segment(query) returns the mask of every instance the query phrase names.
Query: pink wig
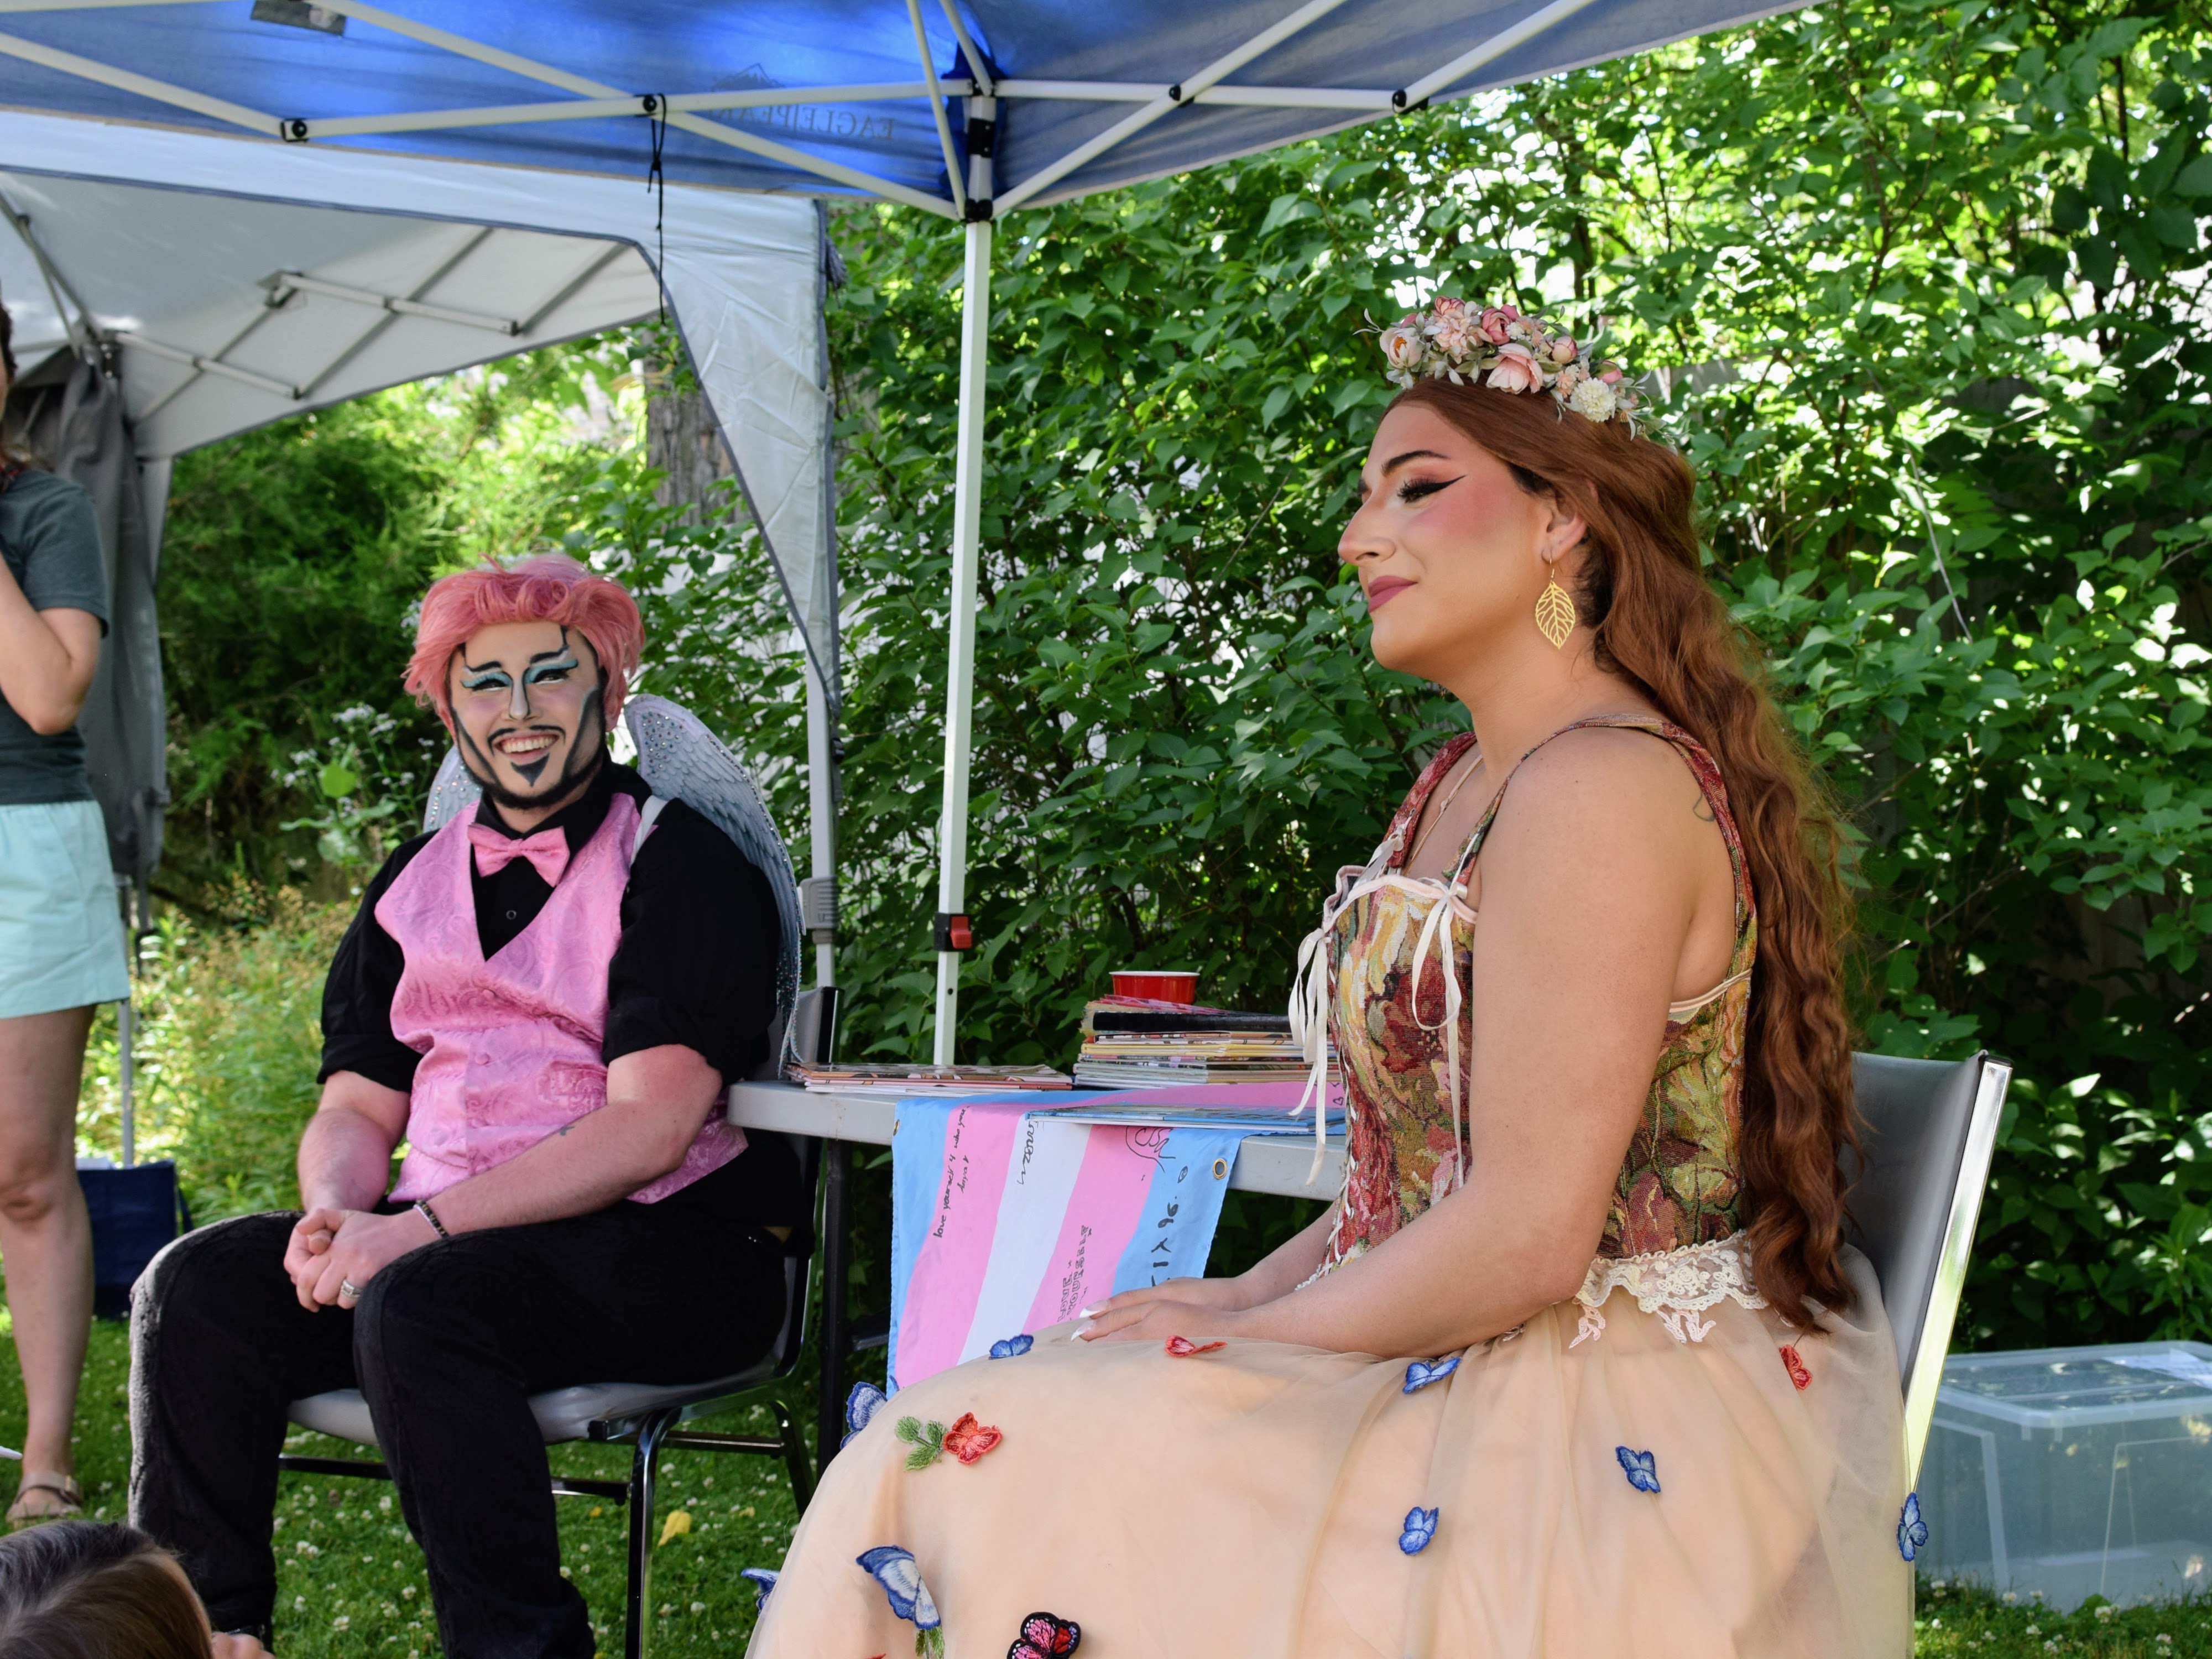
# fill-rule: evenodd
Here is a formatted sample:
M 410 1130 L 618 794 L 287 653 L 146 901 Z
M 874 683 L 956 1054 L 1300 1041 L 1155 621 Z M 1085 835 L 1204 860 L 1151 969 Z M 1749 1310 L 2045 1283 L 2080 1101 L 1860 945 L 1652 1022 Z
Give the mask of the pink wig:
M 562 554 L 550 553 L 530 557 L 507 569 L 489 563 L 444 577 L 431 586 L 422 602 L 414 649 L 404 676 L 404 688 L 433 706 L 450 727 L 447 666 L 465 640 L 488 626 L 520 622 L 550 622 L 580 633 L 591 647 L 602 670 L 604 721 L 610 729 L 618 716 L 646 638 L 635 603 L 623 587 Z

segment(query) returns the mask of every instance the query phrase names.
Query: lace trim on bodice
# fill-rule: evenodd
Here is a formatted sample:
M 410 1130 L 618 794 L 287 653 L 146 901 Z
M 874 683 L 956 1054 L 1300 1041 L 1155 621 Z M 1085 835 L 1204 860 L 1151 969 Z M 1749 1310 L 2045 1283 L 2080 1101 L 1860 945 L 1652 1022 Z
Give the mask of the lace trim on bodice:
M 1615 1289 L 1627 1289 L 1642 1312 L 1656 1315 L 1676 1342 L 1700 1341 L 1714 1327 L 1698 1316 L 1726 1299 L 1753 1310 L 1768 1305 L 1755 1286 L 1748 1238 L 1741 1231 L 1720 1240 L 1626 1258 L 1595 1258 L 1574 1299 L 1583 1310 L 1573 1346 L 1602 1334 L 1606 1322 L 1601 1309 Z

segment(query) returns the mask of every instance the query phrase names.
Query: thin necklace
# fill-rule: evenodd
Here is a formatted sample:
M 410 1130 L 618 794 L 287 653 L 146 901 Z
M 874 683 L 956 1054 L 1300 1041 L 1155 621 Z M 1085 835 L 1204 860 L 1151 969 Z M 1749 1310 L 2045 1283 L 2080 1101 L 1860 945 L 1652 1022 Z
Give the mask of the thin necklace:
M 1416 860 L 1419 852 L 1450 810 L 1459 795 L 1474 775 L 1484 769 L 1485 759 L 1479 752 L 1474 762 L 1459 778 L 1407 855 L 1403 867 L 1410 868 Z

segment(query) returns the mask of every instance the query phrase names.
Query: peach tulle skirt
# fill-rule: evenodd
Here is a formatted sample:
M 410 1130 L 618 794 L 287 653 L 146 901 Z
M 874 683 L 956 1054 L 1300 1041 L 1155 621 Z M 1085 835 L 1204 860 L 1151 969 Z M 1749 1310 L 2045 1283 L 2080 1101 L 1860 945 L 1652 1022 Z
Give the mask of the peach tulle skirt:
M 831 1462 L 748 1650 L 754 1659 L 903 1659 L 917 1636 L 857 1557 L 881 1545 L 908 1549 L 938 1609 L 947 1659 L 1000 1659 L 1036 1611 L 1080 1625 L 1082 1659 L 1193 1655 L 1231 1659 L 1472 1659 L 1771 1656 L 1899 1659 L 1911 1650 L 1911 1575 L 1894 1540 L 1904 1492 L 1901 1417 L 1893 1339 L 1869 1264 L 1849 1253 L 1855 1307 L 1794 1331 L 1771 1310 L 1724 1299 L 1692 1321 L 1690 1341 L 1623 1289 L 1603 1293 L 1601 1334 L 1576 1301 L 1547 1309 L 1515 1336 L 1471 1349 L 1449 1376 L 1407 1394 L 1408 1363 L 1250 1340 L 1182 1358 L 1152 1343 L 1074 1344 L 1056 1327 L 1024 1356 L 963 1364 L 903 1391 Z M 970 1464 L 949 1454 L 915 1471 L 894 1425 L 901 1416 L 951 1425 L 969 1413 L 1004 1439 Z M 1433 1539 L 1414 1554 L 1401 1547 L 1411 1510 L 1436 1510 Z

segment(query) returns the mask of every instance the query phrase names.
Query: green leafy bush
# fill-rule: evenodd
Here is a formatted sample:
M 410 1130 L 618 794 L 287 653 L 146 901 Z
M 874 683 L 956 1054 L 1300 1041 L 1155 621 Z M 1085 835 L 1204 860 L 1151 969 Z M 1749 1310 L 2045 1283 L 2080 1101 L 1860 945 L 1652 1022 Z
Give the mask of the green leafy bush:
M 328 963 L 353 911 L 350 902 L 312 903 L 295 887 L 228 896 L 226 908 L 269 920 L 246 924 L 200 924 L 169 911 L 145 946 L 133 1005 L 137 1013 L 135 1106 L 140 1158 L 175 1158 L 186 1200 L 197 1221 L 297 1206 L 294 1160 L 299 1133 L 316 1104 L 321 994 Z M 103 1009 L 88 1057 L 79 1135 L 80 1152 L 116 1158 L 120 1152 L 119 1077 L 114 1010 Z

